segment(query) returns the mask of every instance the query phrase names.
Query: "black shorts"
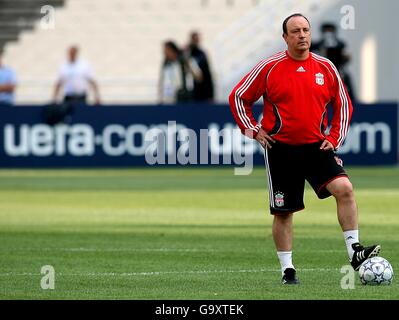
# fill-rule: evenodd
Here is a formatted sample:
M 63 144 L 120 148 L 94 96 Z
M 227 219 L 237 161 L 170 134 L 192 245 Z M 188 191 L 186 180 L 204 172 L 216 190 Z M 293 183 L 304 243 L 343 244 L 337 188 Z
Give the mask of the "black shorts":
M 265 150 L 265 163 L 269 188 L 270 214 L 286 214 L 304 209 L 304 204 L 303 199 L 304 193 L 305 179 L 310 184 L 319 198 L 322 199 L 332 196 L 326 188 L 328 183 L 341 176 L 348 176 L 343 168 L 342 160 L 332 151 L 323 151 L 319 149 L 322 142 L 306 145 L 297 146 L 284 144 L 277 142 L 269 149 Z

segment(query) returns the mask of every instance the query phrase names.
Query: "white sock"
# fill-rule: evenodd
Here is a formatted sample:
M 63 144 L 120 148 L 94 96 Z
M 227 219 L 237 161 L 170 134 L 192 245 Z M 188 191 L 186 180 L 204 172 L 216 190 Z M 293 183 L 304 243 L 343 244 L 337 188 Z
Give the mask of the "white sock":
M 359 242 L 359 230 L 349 230 L 343 232 L 345 241 L 346 244 L 349 257 L 349 259 L 352 259 L 354 252 L 353 247 L 352 249 L 352 244 Z
M 283 274 L 285 269 L 288 268 L 293 268 L 295 269 L 292 263 L 292 251 L 277 251 L 277 254 L 280 262 L 282 274 Z

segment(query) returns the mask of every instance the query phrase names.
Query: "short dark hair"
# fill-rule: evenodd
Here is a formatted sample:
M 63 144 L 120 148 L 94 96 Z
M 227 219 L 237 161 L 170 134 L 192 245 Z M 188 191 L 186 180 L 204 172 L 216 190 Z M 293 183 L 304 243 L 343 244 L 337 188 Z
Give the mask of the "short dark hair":
M 336 25 L 334 23 L 326 22 L 321 25 L 321 31 L 323 32 L 329 30 L 333 31 L 334 33 L 336 30 Z
M 164 42 L 164 46 L 165 46 L 171 49 L 178 55 L 182 52 L 181 51 L 177 45 L 173 40 L 169 40 Z
M 289 20 L 290 19 L 294 17 L 303 17 L 309 24 L 310 27 L 310 23 L 307 17 L 300 13 L 295 13 L 289 16 L 283 21 L 283 26 L 282 24 L 283 29 L 283 33 L 286 34 L 287 34 L 287 24 Z

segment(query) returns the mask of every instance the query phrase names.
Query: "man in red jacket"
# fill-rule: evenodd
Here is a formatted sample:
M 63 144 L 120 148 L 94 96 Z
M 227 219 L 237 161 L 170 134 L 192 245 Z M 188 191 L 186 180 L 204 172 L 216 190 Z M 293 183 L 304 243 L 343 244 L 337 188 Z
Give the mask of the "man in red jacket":
M 274 217 L 272 231 L 277 253 L 281 266 L 283 284 L 299 284 L 292 260 L 292 225 L 294 212 L 304 209 L 303 197 L 305 180 L 308 181 L 320 199 L 326 198 L 332 195 L 336 198 L 338 219 L 342 229 L 351 265 L 356 271 L 367 258 L 379 255 L 380 245 L 364 247 L 359 243 L 357 208 L 351 183 L 343 167 L 342 162 L 335 152 L 343 143 L 348 130 L 352 114 L 352 104 L 345 87 L 335 66 L 327 59 L 310 52 L 311 38 L 310 24 L 307 18 L 301 14 L 294 14 L 283 20 L 283 36 L 288 49 L 260 62 L 234 88 L 229 97 L 230 107 L 235 119 L 243 134 L 257 140 L 265 149 L 265 162 L 268 176 L 270 211 Z M 252 106 L 262 96 L 264 101 L 263 118 L 259 124 L 252 115 Z M 333 110 L 331 125 L 328 131 L 327 107 L 330 103 Z

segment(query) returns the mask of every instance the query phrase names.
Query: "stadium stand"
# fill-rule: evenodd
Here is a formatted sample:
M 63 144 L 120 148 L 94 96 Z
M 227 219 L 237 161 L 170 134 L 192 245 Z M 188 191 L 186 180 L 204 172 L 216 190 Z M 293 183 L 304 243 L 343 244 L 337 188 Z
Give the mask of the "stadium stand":
M 2 50 L 7 42 L 16 41 L 20 33 L 25 30 L 33 30 L 35 23 L 41 16 L 41 8 L 46 5 L 50 5 L 54 7 L 58 7 L 64 5 L 64 0 L 0 0 L 0 51 Z
M 72 43 L 80 46 L 83 58 L 87 59 L 93 67 L 99 82 L 103 102 L 108 104 L 141 103 L 156 103 L 156 90 L 162 56 L 162 49 L 161 45 L 164 40 L 172 38 L 182 45 L 187 44 L 189 32 L 194 29 L 201 33 L 203 46 L 208 52 L 217 87 L 217 101 L 224 102 L 232 84 L 259 59 L 278 49 L 276 38 L 281 36 L 281 21 L 288 13 L 299 11 L 306 14 L 317 14 L 319 9 L 316 0 L 285 0 L 277 2 L 264 0 L 161 0 L 92 0 L 38 1 L 4 0 L 0 3 L 10 6 L 3 14 L 8 16 L 13 9 L 12 21 L 16 26 L 20 18 L 28 14 L 29 28 L 19 28 L 17 33 L 3 24 L 0 28 L 5 42 L 5 60 L 17 71 L 19 82 L 16 98 L 16 104 L 39 104 L 48 102 L 60 63 L 65 59 L 65 50 Z M 43 19 L 49 18 L 39 10 L 44 3 L 57 6 L 54 13 L 54 27 L 47 28 L 43 27 Z

